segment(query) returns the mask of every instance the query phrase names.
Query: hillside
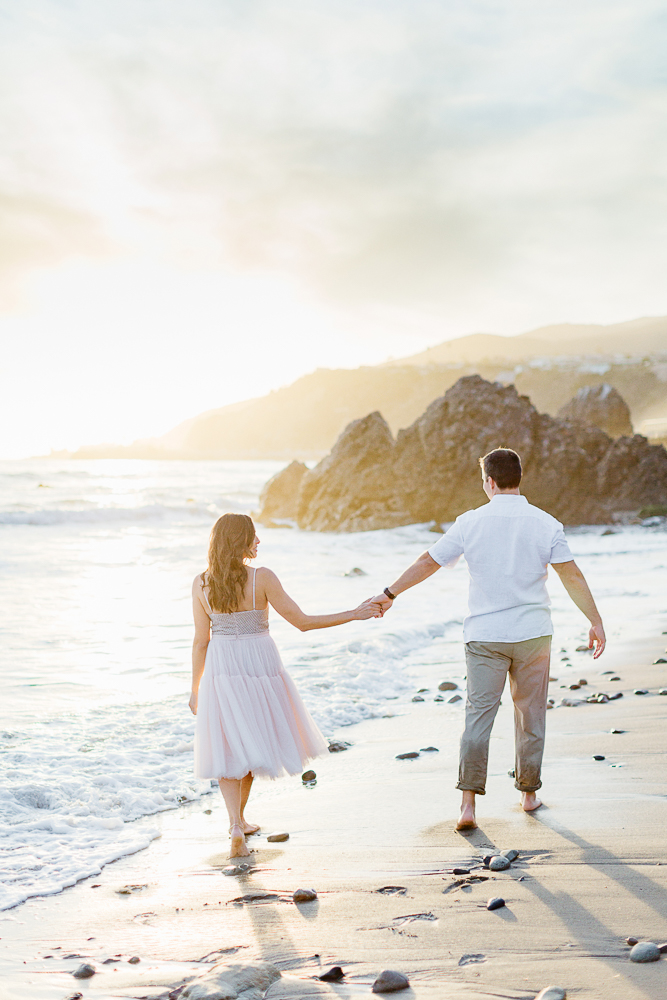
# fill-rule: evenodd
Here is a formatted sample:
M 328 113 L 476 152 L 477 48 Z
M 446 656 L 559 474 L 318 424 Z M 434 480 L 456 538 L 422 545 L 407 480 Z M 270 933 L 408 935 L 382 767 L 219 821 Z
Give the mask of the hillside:
M 538 410 L 553 415 L 582 387 L 605 381 L 616 387 L 629 405 L 635 430 L 643 433 L 651 426 L 653 438 L 667 436 L 667 317 L 603 326 L 565 324 L 545 327 L 512 338 L 479 333 L 444 343 L 416 355 L 378 366 L 347 370 L 318 370 L 265 396 L 205 412 L 188 420 L 160 438 L 137 442 L 126 448 L 103 445 L 81 448 L 74 457 L 129 457 L 207 459 L 270 458 L 318 458 L 327 453 L 345 426 L 351 421 L 379 409 L 394 433 L 411 424 L 434 398 L 439 397 L 463 375 L 477 373 L 488 380 L 515 384 L 519 392 L 529 396 Z

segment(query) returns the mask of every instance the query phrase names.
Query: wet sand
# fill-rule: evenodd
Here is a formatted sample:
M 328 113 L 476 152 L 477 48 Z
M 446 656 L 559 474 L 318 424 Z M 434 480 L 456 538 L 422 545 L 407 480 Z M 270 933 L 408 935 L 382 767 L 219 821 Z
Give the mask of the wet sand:
M 423 668 L 424 703 L 401 705 L 395 718 L 369 721 L 337 733 L 354 747 L 316 762 L 318 785 L 306 789 L 298 780 L 284 781 L 277 793 L 261 798 L 250 818 L 262 823 L 262 834 L 251 839 L 253 868 L 247 875 L 227 877 L 220 872 L 227 861 L 226 816 L 220 798 L 211 796 L 176 812 L 148 819 L 164 833 L 148 850 L 122 860 L 57 896 L 38 898 L 0 916 L 0 970 L 3 1000 L 62 1000 L 80 991 L 84 998 L 158 997 L 201 970 L 201 958 L 274 962 L 284 975 L 268 994 L 273 999 L 310 995 L 369 996 L 371 982 L 383 968 L 397 969 L 410 977 L 411 989 L 398 995 L 425 998 L 529 998 L 551 983 L 566 988 L 570 997 L 656 1000 L 667 995 L 667 957 L 647 966 L 630 963 L 625 937 L 667 942 L 667 803 L 665 777 L 667 698 L 656 694 L 667 678 L 667 665 L 651 665 L 665 650 L 667 635 L 654 635 L 643 644 L 609 649 L 595 665 L 589 654 L 572 652 L 572 667 L 553 657 L 553 698 L 623 690 L 624 698 L 602 705 L 589 704 L 550 711 L 542 795 L 546 805 L 532 816 L 523 813 L 507 770 L 513 766 L 512 702 L 506 691 L 493 734 L 488 794 L 478 800 L 478 830 L 464 836 L 454 830 L 458 809 L 455 740 L 464 719 L 432 701 L 438 681 L 447 678 L 441 666 Z M 482 856 L 511 847 L 521 853 L 508 872 L 491 873 L 480 867 Z M 347 976 L 339 986 L 313 979 L 334 964 L 342 966 Z M 318 900 L 295 906 L 290 895 L 298 887 L 316 888 Z M 452 867 L 471 869 L 488 880 L 460 886 Z M 100 970 L 91 980 L 77 981 L 70 974 L 84 960 Z M 396 754 L 432 745 L 441 749 L 413 760 L 395 761 Z M 289 830 L 288 843 L 267 844 L 266 833 Z M 484 905 L 491 896 L 503 896 L 507 906 L 490 913 Z M 572 692 L 559 686 L 586 676 L 588 687 Z M 268 901 L 232 902 L 237 896 L 271 893 Z M 616 670 L 623 680 L 613 683 L 601 671 Z M 648 696 L 634 696 L 634 688 L 649 688 Z M 120 895 L 123 886 L 144 886 Z M 379 893 L 387 885 L 404 891 Z

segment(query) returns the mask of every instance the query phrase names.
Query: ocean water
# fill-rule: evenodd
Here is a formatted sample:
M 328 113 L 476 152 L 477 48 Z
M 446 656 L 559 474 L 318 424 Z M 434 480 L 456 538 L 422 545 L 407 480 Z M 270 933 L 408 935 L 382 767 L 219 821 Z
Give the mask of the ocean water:
M 192 777 L 193 718 L 189 710 L 192 578 L 204 568 L 208 536 L 215 519 L 226 511 L 252 512 L 262 485 L 282 464 L 265 461 L 240 462 L 56 461 L 0 462 L 0 678 L 0 909 L 14 906 L 31 896 L 57 892 L 121 856 L 144 848 L 158 832 L 142 818 L 213 792 L 210 784 Z M 407 593 L 385 618 L 301 634 L 272 612 L 271 627 L 286 665 L 325 735 L 356 722 L 402 710 L 414 694 L 422 663 L 443 663 L 443 676 L 463 680 L 461 625 L 466 606 L 467 570 L 462 562 Z M 425 524 L 390 530 L 349 535 L 301 532 L 293 528 L 262 530 L 258 563 L 277 571 L 286 589 L 308 613 L 348 609 L 380 590 L 436 538 Z M 593 589 L 608 627 L 610 640 L 643 636 L 657 630 L 666 611 L 667 532 L 663 521 L 656 520 L 603 535 L 600 527 L 570 531 L 570 544 Z M 586 624 L 554 577 L 551 586 L 557 646 L 570 650 L 586 636 Z M 443 707 L 458 734 L 463 711 L 460 705 Z M 346 575 L 357 566 L 365 575 Z

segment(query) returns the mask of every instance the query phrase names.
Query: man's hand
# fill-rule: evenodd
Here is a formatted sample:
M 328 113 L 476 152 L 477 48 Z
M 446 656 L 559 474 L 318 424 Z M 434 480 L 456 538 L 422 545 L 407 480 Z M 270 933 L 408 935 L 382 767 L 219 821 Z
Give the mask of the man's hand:
M 601 655 L 605 648 L 606 640 L 604 629 L 601 623 L 600 624 L 591 626 L 589 633 L 589 639 L 588 648 L 591 649 L 595 646 L 595 651 L 593 655 L 593 659 L 597 659 Z
M 393 602 L 384 592 L 372 599 L 373 603 L 379 605 L 380 609 L 380 617 L 382 617 L 386 611 L 388 611 L 393 606 Z

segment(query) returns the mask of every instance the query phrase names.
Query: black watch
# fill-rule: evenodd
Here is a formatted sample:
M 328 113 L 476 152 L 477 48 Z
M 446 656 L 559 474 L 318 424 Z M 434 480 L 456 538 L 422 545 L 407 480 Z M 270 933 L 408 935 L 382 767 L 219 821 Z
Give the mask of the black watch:
M 383 592 L 389 599 L 393 601 L 396 599 L 396 595 L 395 595 L 386 587 L 385 587 Z

